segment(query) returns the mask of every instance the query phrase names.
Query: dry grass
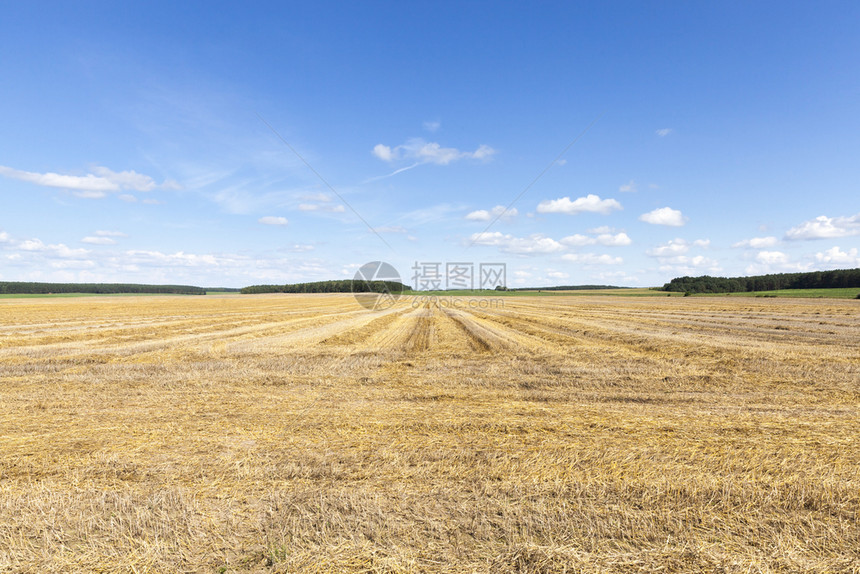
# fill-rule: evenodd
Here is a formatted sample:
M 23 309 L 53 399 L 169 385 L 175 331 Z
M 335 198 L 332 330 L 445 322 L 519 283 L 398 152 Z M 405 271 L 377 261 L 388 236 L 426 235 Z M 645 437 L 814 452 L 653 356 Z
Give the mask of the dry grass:
M 499 309 L 412 308 L 408 299 L 384 313 L 366 313 L 348 296 L 226 296 L 14 300 L 0 302 L 0 572 L 860 572 L 860 302 L 827 300 L 748 300 L 709 298 L 507 298 Z

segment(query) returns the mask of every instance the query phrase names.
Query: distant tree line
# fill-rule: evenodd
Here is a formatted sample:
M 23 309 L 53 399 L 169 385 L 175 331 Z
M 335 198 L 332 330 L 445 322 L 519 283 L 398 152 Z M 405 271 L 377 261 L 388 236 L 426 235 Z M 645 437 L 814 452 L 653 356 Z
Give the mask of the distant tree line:
M 516 291 L 532 291 L 536 290 L 545 291 L 566 291 L 589 290 L 623 289 L 626 287 L 611 286 L 609 285 L 573 285 L 571 286 L 561 286 L 543 287 L 509 288 L 509 290 Z
M 766 291 L 784 289 L 804 289 L 860 287 L 860 268 L 852 269 L 798 273 L 787 273 L 745 277 L 736 277 L 732 278 L 707 276 L 693 277 L 687 276 L 673 279 L 659 290 L 665 291 L 693 293 L 720 293 Z
M 53 294 L 76 293 L 99 294 L 172 294 L 205 295 L 206 291 L 200 287 L 172 285 L 117 284 L 99 283 L 51 283 L 29 282 L 0 282 L 0 294 Z
M 249 286 L 241 289 L 241 293 L 246 294 L 277 293 L 346 293 L 365 292 L 388 293 L 398 293 L 412 289 L 408 286 L 399 282 L 383 281 L 372 281 L 348 280 L 334 280 L 281 285 L 261 285 Z

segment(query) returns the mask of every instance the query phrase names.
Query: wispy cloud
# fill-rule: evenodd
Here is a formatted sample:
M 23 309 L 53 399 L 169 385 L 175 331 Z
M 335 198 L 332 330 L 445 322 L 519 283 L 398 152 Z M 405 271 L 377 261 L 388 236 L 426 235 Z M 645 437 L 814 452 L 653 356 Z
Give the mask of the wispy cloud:
M 583 253 L 585 254 L 566 254 L 561 257 L 567 261 L 589 265 L 618 265 L 623 264 L 623 258 L 619 257 L 616 257 L 605 254 Z
M 316 211 L 335 213 L 341 213 L 345 212 L 344 206 L 340 204 L 331 204 L 309 203 L 302 203 L 297 206 L 297 210 L 309 212 Z
M 386 226 L 375 227 L 374 230 L 378 233 L 407 233 L 407 229 L 401 226 L 395 225 L 390 225 Z
M 311 244 L 294 244 L 281 250 L 294 253 L 299 253 L 313 251 L 316 247 Z
M 374 178 L 369 181 L 392 176 L 425 164 L 448 165 L 459 160 L 468 159 L 484 161 L 489 161 L 496 152 L 492 147 L 483 144 L 473 151 L 464 151 L 451 147 L 445 147 L 435 142 L 428 142 L 420 138 L 413 138 L 403 144 L 392 147 L 381 143 L 374 146 L 372 152 L 374 156 L 383 161 L 390 163 L 401 161 L 409 161 L 410 165 L 402 167 L 387 175 Z
M 427 132 L 435 133 L 441 127 L 441 123 L 438 121 L 425 121 L 423 123 L 423 127 Z
M 87 236 L 82 238 L 80 242 L 95 245 L 114 245 L 118 243 L 114 238 L 106 236 Z
M 324 193 L 310 193 L 304 192 L 297 195 L 297 199 L 301 201 L 312 202 L 321 202 L 325 203 L 332 202 L 333 200 L 332 196 L 328 194 Z
M 701 255 L 692 256 L 682 255 L 677 256 L 669 257 L 660 259 L 661 264 L 659 268 L 661 272 L 687 275 L 700 273 L 704 271 L 711 273 L 719 273 L 722 269 L 717 260 Z
M 661 137 L 665 137 L 671 134 L 674 131 L 670 128 L 663 128 L 656 130 L 656 134 Z
M 561 213 L 572 215 L 584 212 L 593 212 L 606 215 L 615 210 L 622 210 L 621 204 L 616 199 L 601 199 L 598 195 L 588 194 L 587 196 L 578 198 L 572 201 L 569 197 L 564 197 L 552 200 L 545 200 L 539 203 L 536 210 L 540 213 Z
M 683 216 L 681 211 L 673 209 L 669 207 L 663 207 L 641 215 L 638 220 L 651 224 L 658 225 L 679 227 L 685 225 L 689 218 Z
M 257 214 L 269 211 L 281 210 L 295 203 L 295 193 L 288 191 L 275 191 L 261 192 L 255 189 L 259 182 L 252 180 L 240 180 L 228 186 L 222 187 L 216 190 L 203 192 L 204 196 L 228 213 L 237 214 Z
M 344 205 L 340 203 L 335 203 L 331 195 L 324 193 L 302 193 L 298 195 L 298 199 L 302 201 L 296 207 L 299 211 L 312 212 L 344 213 L 345 209 Z
M 265 216 L 258 219 L 258 222 L 265 225 L 284 226 L 289 223 L 286 217 L 278 216 Z
M 634 180 L 630 180 L 627 184 L 624 184 L 619 187 L 619 191 L 622 192 L 635 192 L 637 191 L 637 187 Z
M 739 241 L 731 246 L 735 248 L 741 248 L 762 249 L 772 247 L 779 243 L 779 239 L 775 237 L 769 236 L 767 237 L 756 237 Z
M 82 176 L 61 174 L 50 172 L 42 173 L 23 171 L 0 165 L 0 175 L 38 185 L 69 190 L 75 195 L 82 198 L 93 199 L 103 198 L 109 193 L 127 191 L 147 192 L 159 189 L 180 189 L 179 185 L 171 180 L 166 180 L 158 185 L 152 177 L 132 171 L 115 172 L 105 167 L 94 167 L 91 172 Z
M 633 242 L 628 235 L 622 231 L 618 233 L 601 233 L 595 236 L 576 234 L 562 238 L 559 242 L 570 247 L 577 247 L 600 244 L 606 246 L 625 246 L 629 245 Z
M 792 240 L 819 239 L 844 237 L 860 235 L 860 213 L 855 215 L 846 217 L 828 217 L 823 215 L 792 228 L 786 234 L 786 238 Z

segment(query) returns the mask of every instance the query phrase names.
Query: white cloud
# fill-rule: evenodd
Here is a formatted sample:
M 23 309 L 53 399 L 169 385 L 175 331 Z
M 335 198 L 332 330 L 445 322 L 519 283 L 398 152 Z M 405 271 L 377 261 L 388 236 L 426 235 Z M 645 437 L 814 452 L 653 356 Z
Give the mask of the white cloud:
M 616 234 L 601 234 L 596 238 L 598 243 L 607 246 L 625 246 L 629 245 L 633 242 L 626 233 L 621 232 Z
M 473 152 L 464 151 L 449 147 L 443 147 L 437 142 L 427 142 L 420 138 L 414 138 L 401 145 L 393 147 L 378 143 L 373 149 L 373 154 L 378 158 L 387 162 L 391 162 L 402 159 L 412 161 L 418 164 L 432 163 L 438 165 L 445 165 L 463 159 L 487 160 L 497 152 L 488 145 L 481 145 Z
M 651 224 L 669 226 L 682 226 L 689 220 L 679 210 L 675 210 L 668 207 L 663 207 L 641 215 L 638 220 Z
M 550 271 L 546 273 L 547 277 L 555 279 L 565 279 L 569 277 L 569 274 L 564 272 L 556 271 Z
M 303 201 L 296 208 L 301 211 L 318 211 L 336 213 L 342 213 L 346 210 L 343 205 L 339 203 L 333 203 L 333 198 L 329 195 L 325 193 L 304 193 L 299 195 L 299 199 Z
M 334 213 L 341 213 L 345 211 L 344 205 L 339 204 L 321 203 L 302 203 L 297 206 L 297 209 L 301 211 L 318 211 Z
M 779 251 L 761 251 L 755 257 L 756 262 L 748 266 L 744 271 L 748 274 L 762 274 L 776 272 L 802 272 L 811 270 L 812 266 L 812 262 L 807 262 L 803 263 L 790 261 L 788 255 Z
M 609 255 L 603 254 L 600 255 L 591 253 L 587 253 L 583 254 L 566 254 L 562 256 L 563 260 L 590 265 L 619 265 L 623 263 L 623 259 L 620 257 L 614 257 Z
M 117 243 L 117 241 L 111 237 L 99 236 L 88 236 L 81 239 L 81 242 L 84 243 L 96 245 L 113 245 Z
M 756 259 L 759 262 L 767 265 L 784 264 L 788 262 L 788 257 L 785 253 L 777 251 L 762 251 L 757 254 Z
M 117 197 L 121 200 L 129 203 L 133 203 L 137 202 L 137 198 L 133 195 L 129 194 L 122 194 Z
M 288 220 L 284 217 L 276 216 L 264 216 L 257 221 L 262 224 L 268 225 L 283 226 L 288 224 Z
M 622 192 L 635 192 L 637 191 L 637 187 L 634 180 L 630 180 L 627 184 L 624 184 L 619 187 L 619 191 Z
M 646 251 L 646 254 L 653 257 L 671 257 L 687 253 L 691 247 L 686 240 L 679 238 L 670 241 L 665 244 L 656 247 Z
M 437 131 L 441 127 L 441 123 L 438 121 L 424 121 L 423 124 L 423 128 L 427 131 L 432 133 Z
M 655 133 L 659 136 L 661 137 L 665 137 L 672 133 L 673 130 L 670 128 L 663 128 L 662 129 L 658 129 Z
M 10 236 L 5 232 L 0 232 L 0 243 L 5 243 L 10 241 Z
M 34 239 L 32 240 L 25 240 L 20 242 L 17 246 L 18 249 L 26 251 L 43 251 L 46 249 L 46 245 L 42 241 L 38 239 Z
M 96 230 L 93 235 L 85 237 L 80 242 L 97 245 L 113 245 L 118 242 L 113 238 L 122 237 L 127 237 L 127 234 L 119 231 L 105 230 Z
M 0 166 L 0 175 L 11 178 L 16 179 L 43 186 L 99 192 L 115 191 L 119 189 L 118 185 L 105 178 L 90 174 L 83 176 L 75 176 L 65 175 L 49 172 L 45 174 L 18 170 L 4 166 Z
M 834 217 L 820 216 L 790 229 L 786 234 L 786 239 L 811 239 L 834 238 L 860 235 L 860 213 L 849 217 Z
M 531 255 L 553 253 L 565 250 L 565 246 L 551 238 L 539 234 L 535 234 L 526 238 L 521 238 L 499 232 L 485 232 L 472 234 L 471 239 L 473 243 L 482 245 L 497 246 L 503 252 L 521 255 Z
M 79 191 L 72 191 L 72 194 L 77 197 L 85 199 L 100 199 L 106 197 L 107 193 L 102 191 L 88 190 L 83 190 Z
M 378 158 L 384 161 L 392 161 L 397 158 L 395 156 L 395 151 L 391 147 L 381 144 L 377 144 L 373 149 L 373 154 Z
M 767 237 L 757 237 L 743 240 L 731 245 L 735 248 L 743 248 L 762 249 L 775 246 L 780 242 L 776 237 L 769 236 Z
M 503 206 L 499 205 L 489 210 L 479 210 L 471 212 L 465 216 L 466 219 L 472 221 L 489 221 L 498 217 L 502 219 L 509 219 L 519 214 L 516 208 L 507 209 Z
M 502 247 L 502 251 L 514 254 L 519 254 L 524 255 L 552 253 L 564 250 L 564 246 L 551 238 L 536 234 L 526 238 L 514 238 L 506 245 Z
M 684 275 L 704 272 L 715 273 L 722 271 L 719 263 L 714 259 L 701 255 L 691 256 L 687 254 L 692 247 L 706 248 L 710 245 L 710 240 L 697 240 L 692 243 L 682 238 L 677 238 L 646 251 L 647 255 L 659 259 L 660 264 L 659 271 Z
M 52 172 L 40 173 L 23 171 L 0 165 L 0 175 L 42 186 L 66 189 L 71 191 L 78 197 L 94 199 L 105 197 L 109 192 L 130 191 L 146 192 L 158 189 L 178 189 L 179 185 L 171 180 L 166 180 L 159 185 L 149 176 L 132 171 L 115 172 L 105 167 L 98 166 L 93 168 L 91 173 L 81 176 L 57 174 Z
M 45 244 L 39 239 L 23 240 L 15 246 L 19 250 L 30 252 L 39 252 L 65 258 L 76 258 L 83 257 L 91 252 L 85 249 L 74 249 L 70 248 L 64 244 Z
M 829 265 L 842 266 L 853 268 L 860 267 L 860 256 L 858 256 L 858 248 L 849 249 L 848 252 L 844 252 L 837 246 L 835 246 L 823 252 L 816 253 L 815 257 L 818 262 Z
M 474 159 L 483 160 L 487 160 L 494 155 L 497 151 L 489 146 L 482 144 L 476 151 L 471 153 L 472 154 L 465 153 L 464 157 L 470 157 Z
M 596 238 L 580 234 L 573 234 L 575 235 L 568 236 L 561 239 L 560 242 L 565 245 L 571 247 L 577 247 L 596 244 L 597 241 Z
M 591 245 L 618 246 L 625 246 L 633 243 L 624 232 L 614 233 L 606 233 L 595 236 L 576 234 L 562 238 L 558 241 L 542 234 L 534 234 L 528 237 L 517 237 L 499 232 L 473 233 L 470 238 L 473 243 L 498 247 L 501 252 L 523 255 L 531 255 L 557 253 L 573 248 Z
M 538 213 L 563 213 L 571 215 L 577 214 L 583 212 L 593 212 L 603 214 L 607 214 L 614 210 L 619 210 L 623 208 L 620 203 L 614 199 L 602 199 L 598 196 L 593 194 L 589 194 L 585 197 L 581 197 L 571 201 L 569 197 L 565 197 L 553 200 L 543 200 L 537 207 Z
M 486 210 L 477 210 L 469 213 L 465 216 L 465 219 L 473 221 L 489 221 L 493 218 L 490 212 Z

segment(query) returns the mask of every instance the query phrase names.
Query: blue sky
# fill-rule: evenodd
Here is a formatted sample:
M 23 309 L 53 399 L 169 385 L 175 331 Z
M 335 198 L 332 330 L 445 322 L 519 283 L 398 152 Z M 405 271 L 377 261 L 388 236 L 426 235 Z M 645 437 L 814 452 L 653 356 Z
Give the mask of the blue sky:
M 393 2 L 216 3 L 210 2 L 2 2 L 0 16 L 0 280 L 151 282 L 233 287 L 351 277 L 365 261 L 388 260 L 410 284 L 414 262 L 504 262 L 510 286 L 574 284 L 660 285 L 679 275 L 738 275 L 860 267 L 860 4 L 853 2 L 615 2 L 611 3 Z

